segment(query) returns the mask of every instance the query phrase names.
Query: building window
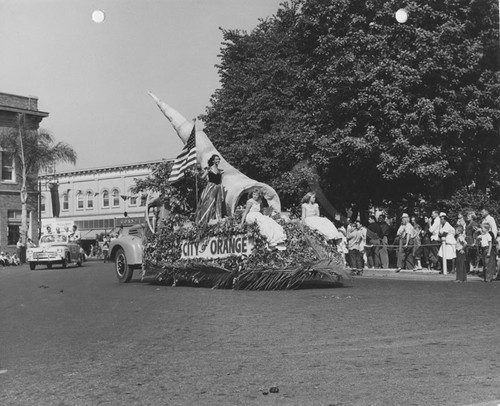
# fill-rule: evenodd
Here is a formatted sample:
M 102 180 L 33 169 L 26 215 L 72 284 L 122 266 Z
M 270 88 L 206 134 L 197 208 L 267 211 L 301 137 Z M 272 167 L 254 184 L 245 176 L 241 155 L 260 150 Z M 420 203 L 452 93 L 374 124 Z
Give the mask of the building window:
M 77 195 L 77 209 L 84 209 L 84 197 L 82 192 L 78 192 Z
M 4 181 L 15 181 L 15 169 L 14 158 L 13 154 L 10 153 L 6 151 L 1 151 L 1 166 L 2 164 L 1 171 L 2 171 L 1 176 L 1 180 Z
M 68 193 L 64 193 L 62 196 L 62 210 L 64 211 L 68 211 L 69 209 L 69 197 Z
M 41 196 L 41 198 L 40 209 L 42 213 L 45 213 L 46 209 L 46 200 L 45 196 Z
M 94 198 L 93 193 L 92 191 L 88 191 L 87 194 L 87 209 L 93 209 L 93 200 Z
M 109 193 L 106 189 L 102 194 L 102 207 L 106 208 L 110 206 L 109 195 Z
M 115 207 L 119 207 L 120 205 L 120 197 L 119 192 L 117 189 L 113 189 L 112 194 L 112 206 Z
M 137 195 L 132 193 L 133 192 L 129 190 L 129 198 L 128 205 L 131 206 L 137 206 L 137 201 L 138 197 Z
M 16 245 L 18 240 L 20 236 L 21 218 L 21 210 L 8 210 L 8 222 L 7 227 L 8 231 L 7 242 L 8 245 Z

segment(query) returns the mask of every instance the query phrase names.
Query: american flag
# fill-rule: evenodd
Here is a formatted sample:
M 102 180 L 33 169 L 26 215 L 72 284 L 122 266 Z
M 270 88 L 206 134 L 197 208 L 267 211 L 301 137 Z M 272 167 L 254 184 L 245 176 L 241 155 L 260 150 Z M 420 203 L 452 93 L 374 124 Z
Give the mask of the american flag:
M 168 181 L 171 184 L 176 182 L 183 178 L 186 170 L 190 167 L 196 165 L 197 161 L 196 147 L 195 138 L 195 130 L 196 126 L 194 122 L 192 131 L 184 147 L 178 157 L 174 161 Z

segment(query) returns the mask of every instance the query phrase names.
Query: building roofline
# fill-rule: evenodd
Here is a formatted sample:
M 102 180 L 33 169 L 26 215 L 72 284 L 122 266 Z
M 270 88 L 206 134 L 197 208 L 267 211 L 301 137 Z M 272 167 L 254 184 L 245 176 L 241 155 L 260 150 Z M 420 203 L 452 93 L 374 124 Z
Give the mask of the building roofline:
M 109 166 L 90 168 L 79 169 L 67 171 L 57 171 L 52 174 L 47 174 L 39 175 L 38 178 L 41 179 L 52 177 L 58 177 L 80 175 L 92 173 L 98 173 L 109 172 L 117 170 L 130 169 L 145 167 L 153 164 L 160 163 L 166 161 L 173 161 L 173 157 L 169 159 L 154 160 L 127 164 L 115 165 Z
M 20 97 L 28 99 L 36 99 L 37 101 L 39 100 L 37 96 L 32 96 L 28 95 L 28 96 L 11 93 L 5 92 L 0 92 L 0 94 L 11 96 Z
M 49 114 L 50 113 L 37 110 L 34 110 L 17 108 L 9 106 L 0 105 L 0 110 L 7 111 L 9 111 L 17 113 L 26 113 L 26 114 L 38 116 L 45 117 L 49 116 Z

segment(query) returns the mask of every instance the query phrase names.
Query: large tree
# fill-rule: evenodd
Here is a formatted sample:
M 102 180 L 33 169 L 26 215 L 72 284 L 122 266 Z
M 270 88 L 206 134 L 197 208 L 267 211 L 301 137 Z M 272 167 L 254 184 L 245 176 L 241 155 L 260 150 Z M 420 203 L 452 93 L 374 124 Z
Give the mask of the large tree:
M 26 128 L 25 121 L 26 118 L 24 114 L 19 114 L 17 118 L 17 128 L 4 131 L 0 137 L 0 146 L 13 155 L 15 162 L 15 167 L 19 169 L 18 174 L 21 184 L 20 196 L 21 200 L 21 228 L 20 232 L 23 244 L 26 243 L 28 227 L 27 226 L 27 207 L 28 193 L 33 192 L 37 190 L 37 177 L 40 170 L 50 168 L 55 164 L 63 162 L 76 163 L 77 155 L 73 148 L 65 142 L 55 142 L 51 134 L 44 130 L 31 130 Z
M 297 201 L 291 190 L 303 193 L 304 178 L 293 173 L 297 163 L 306 160 L 318 170 L 322 187 L 331 201 L 340 205 L 355 203 L 363 207 L 390 201 L 395 202 L 422 197 L 429 200 L 450 196 L 457 189 L 473 182 L 484 191 L 493 175 L 498 172 L 499 150 L 500 96 L 498 2 L 482 0 L 430 0 L 405 2 L 409 21 L 399 24 L 393 16 L 401 3 L 395 0 L 294 0 L 282 6 L 272 18 L 263 21 L 250 33 L 225 29 L 219 69 L 221 88 L 215 92 L 203 118 L 208 134 L 225 157 L 251 176 L 270 183 L 287 199 Z

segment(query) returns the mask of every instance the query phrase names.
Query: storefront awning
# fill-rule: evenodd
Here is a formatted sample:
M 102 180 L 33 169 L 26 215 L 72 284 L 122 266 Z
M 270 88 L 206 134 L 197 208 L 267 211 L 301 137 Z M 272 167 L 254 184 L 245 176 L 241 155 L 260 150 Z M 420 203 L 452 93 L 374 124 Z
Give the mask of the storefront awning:
M 96 235 L 103 234 L 108 234 L 112 232 L 113 232 L 117 231 L 113 229 L 94 229 L 90 230 L 80 230 L 82 240 L 94 240 L 96 239 Z

